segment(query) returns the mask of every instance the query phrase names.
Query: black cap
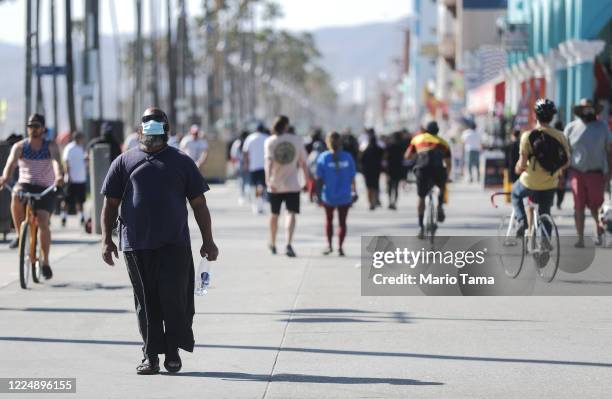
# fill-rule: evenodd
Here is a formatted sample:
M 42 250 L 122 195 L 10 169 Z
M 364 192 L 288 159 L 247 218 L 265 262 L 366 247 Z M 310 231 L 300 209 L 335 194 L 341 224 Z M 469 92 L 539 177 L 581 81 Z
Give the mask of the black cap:
M 43 115 L 36 113 L 29 115 L 29 117 L 27 123 L 27 125 L 36 124 L 40 124 L 41 126 L 45 126 L 45 118 Z
M 434 135 L 438 134 L 439 131 L 439 127 L 436 121 L 430 121 L 426 126 L 425 130 L 429 133 Z

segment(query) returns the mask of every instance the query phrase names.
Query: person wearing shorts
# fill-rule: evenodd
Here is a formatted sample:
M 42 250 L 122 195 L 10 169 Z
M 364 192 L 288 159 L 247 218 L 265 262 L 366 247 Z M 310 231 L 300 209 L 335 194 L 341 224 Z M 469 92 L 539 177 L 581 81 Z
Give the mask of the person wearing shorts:
M 303 170 L 305 182 L 308 175 L 305 146 L 301 137 L 294 134 L 287 134 L 289 119 L 282 115 L 277 117 L 273 127 L 272 136 L 266 139 L 264 144 L 265 174 L 266 183 L 271 210 L 270 221 L 270 237 L 269 248 L 272 254 L 276 254 L 276 239 L 278 227 L 278 220 L 282 203 L 284 202 L 287 213 L 285 224 L 286 232 L 286 255 L 290 257 L 296 256 L 292 246 L 292 241 L 295 228 L 296 216 L 300 210 L 300 192 L 302 188 L 298 176 L 299 169 Z
M 443 203 L 446 181 L 451 169 L 451 152 L 448 143 L 443 139 L 438 136 L 439 128 L 437 122 L 433 121 L 425 126 L 425 131 L 412 139 L 404 157 L 408 160 L 416 159 L 414 170 L 416 179 L 418 199 L 417 208 L 419 228 L 417 237 L 420 239 L 424 239 L 424 224 L 425 200 L 431 189 L 436 185 L 439 189 L 437 212 L 437 218 L 438 222 L 443 222 L 445 218 L 443 207 Z
M 0 180 L 0 188 L 9 181 L 16 166 L 19 166 L 19 176 L 15 191 L 22 191 L 39 193 L 54 185 L 60 187 L 64 184 L 63 171 L 59 149 L 56 143 L 45 138 L 46 130 L 44 115 L 32 114 L 27 121 L 28 138 L 18 142 L 13 145 Z M 46 280 L 52 278 L 53 273 L 49 263 L 49 255 L 51 243 L 50 218 L 55 206 L 55 194 L 51 192 L 44 197 L 34 203 L 34 208 L 40 233 L 40 241 L 42 256 L 42 273 Z M 14 226 L 18 230 L 25 218 L 25 205 L 18 195 L 12 195 L 11 210 Z M 10 243 L 10 248 L 16 248 L 18 244 L 18 238 Z
M 242 147 L 243 155 L 243 167 L 249 172 L 249 183 L 254 192 L 255 196 L 252 206 L 252 210 L 254 214 L 263 214 L 264 196 L 266 185 L 264 151 L 264 143 L 269 136 L 266 132 L 267 130 L 263 124 L 259 124 L 255 132 L 248 135 L 245 139 Z
M 84 139 L 84 135 L 78 131 L 73 134 L 73 139 L 64 149 L 62 156 L 66 170 L 66 175 L 68 183 L 66 190 L 66 196 L 65 205 L 62 216 L 62 226 L 65 226 L 67 217 L 69 210 L 74 210 L 80 214 L 80 222 L 82 226 L 85 222 L 83 210 L 83 205 L 86 195 L 86 187 L 87 167 L 85 158 L 86 156 L 83 147 Z
M 603 239 L 604 229 L 599 219 L 599 211 L 604 201 L 604 187 L 609 179 L 610 165 L 612 150 L 612 134 L 604 122 L 597 120 L 597 115 L 599 111 L 590 100 L 584 99 L 574 108 L 574 112 L 578 118 L 569 124 L 564 130 L 564 134 L 569 144 L 571 152 L 571 162 L 569 174 L 570 184 L 574 200 L 574 212 L 577 237 L 576 247 L 584 247 L 585 207 L 589 209 L 596 228 L 594 241 L 596 245 L 601 245 Z

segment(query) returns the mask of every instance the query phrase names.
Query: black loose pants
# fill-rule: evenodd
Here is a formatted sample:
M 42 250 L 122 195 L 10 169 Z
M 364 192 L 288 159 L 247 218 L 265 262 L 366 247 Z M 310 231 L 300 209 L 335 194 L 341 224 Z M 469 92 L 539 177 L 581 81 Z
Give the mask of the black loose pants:
M 124 253 L 130 279 L 133 287 L 136 313 L 138 318 L 140 332 L 144 343 L 143 354 L 148 355 L 166 353 L 177 348 L 192 352 L 194 347 L 194 338 L 192 328 L 194 312 L 194 273 L 193 260 L 190 247 L 173 245 L 161 247 L 157 249 L 128 251 Z

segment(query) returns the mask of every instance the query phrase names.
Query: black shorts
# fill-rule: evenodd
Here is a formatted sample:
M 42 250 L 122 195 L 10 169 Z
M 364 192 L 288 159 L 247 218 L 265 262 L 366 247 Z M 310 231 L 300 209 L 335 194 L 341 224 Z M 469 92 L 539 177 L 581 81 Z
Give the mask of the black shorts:
M 67 191 L 66 200 L 69 205 L 82 204 L 85 202 L 86 196 L 86 183 L 71 183 L 67 185 L 66 193 Z
M 429 192 L 434 186 L 438 186 L 442 191 L 446 183 L 447 177 L 447 173 L 445 168 L 429 168 L 427 169 L 416 169 L 415 171 L 417 190 L 417 195 L 422 198 L 425 198 Z
M 369 189 L 373 189 L 378 190 L 379 188 L 380 173 L 363 173 L 364 177 L 366 186 Z
M 255 187 L 260 186 L 266 187 L 265 178 L 265 172 L 263 168 L 259 170 L 249 172 L 250 181 L 250 185 Z
M 271 208 L 271 213 L 276 215 L 280 214 L 280 210 L 282 202 L 285 202 L 285 206 L 288 212 L 299 213 L 300 211 L 300 192 L 276 193 L 272 193 L 268 192 L 268 196 Z
M 34 211 L 41 210 L 46 211 L 50 213 L 54 212 L 56 207 L 56 199 L 57 195 L 55 191 L 51 191 L 39 200 L 34 200 Z M 27 183 L 17 183 L 14 188 L 19 191 L 34 193 L 40 193 L 46 189 L 47 187 L 40 186 Z

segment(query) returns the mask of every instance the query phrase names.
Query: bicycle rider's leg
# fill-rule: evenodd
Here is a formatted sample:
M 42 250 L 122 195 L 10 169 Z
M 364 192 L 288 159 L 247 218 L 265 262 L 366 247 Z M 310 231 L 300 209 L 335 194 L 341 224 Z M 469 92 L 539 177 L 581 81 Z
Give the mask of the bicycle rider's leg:
M 19 231 L 21 224 L 25 218 L 25 203 L 24 205 L 14 193 L 11 200 L 11 213 L 15 229 L 17 236 L 19 235 Z
M 526 226 L 526 216 L 523 198 L 529 196 L 532 191 L 527 188 L 521 184 L 520 180 L 517 180 L 513 185 L 511 196 L 513 208 L 515 212 L 515 216 L 519 227 L 517 230 L 520 235 L 524 233 Z
M 439 188 L 437 203 L 437 219 L 440 223 L 445 220 L 445 216 L 443 208 L 443 204 L 445 195 L 447 176 L 447 169 L 440 169 L 435 171 L 434 176 L 434 184 Z
M 538 213 L 541 217 L 541 215 L 550 215 L 551 208 L 554 201 L 554 197 L 557 189 L 551 189 L 549 190 L 535 191 L 533 195 L 535 200 L 538 205 Z M 544 225 L 549 235 L 551 232 L 552 226 L 548 225 Z
M 49 265 L 49 255 L 51 239 L 51 233 L 49 224 L 50 218 L 50 213 L 45 210 L 37 210 L 36 213 L 40 235 L 40 242 L 42 254 L 42 265 Z
M 422 236 L 424 228 L 424 225 L 425 199 L 433 185 L 432 179 L 429 172 L 430 171 L 418 169 L 415 172 L 418 199 L 417 203 L 417 207 L 419 230 L 419 236 Z

